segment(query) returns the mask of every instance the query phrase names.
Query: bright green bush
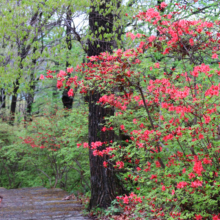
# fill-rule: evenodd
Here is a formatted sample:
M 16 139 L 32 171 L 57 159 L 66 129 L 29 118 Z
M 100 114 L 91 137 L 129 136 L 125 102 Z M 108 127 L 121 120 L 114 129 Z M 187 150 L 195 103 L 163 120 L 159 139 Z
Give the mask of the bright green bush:
M 74 109 L 67 113 L 64 111 L 57 111 L 55 115 L 45 115 L 45 117 L 40 117 L 34 118 L 32 122 L 28 125 L 26 129 L 22 128 L 21 130 L 14 133 L 14 142 L 9 142 L 7 147 L 5 141 L 1 149 L 1 154 L 2 158 L 1 162 L 1 186 L 10 188 L 40 186 L 38 185 L 49 187 L 60 187 L 70 191 L 89 191 L 89 170 L 88 149 L 77 148 L 77 141 L 87 141 L 87 114 L 83 108 L 80 109 Z M 11 137 L 12 133 L 7 135 Z

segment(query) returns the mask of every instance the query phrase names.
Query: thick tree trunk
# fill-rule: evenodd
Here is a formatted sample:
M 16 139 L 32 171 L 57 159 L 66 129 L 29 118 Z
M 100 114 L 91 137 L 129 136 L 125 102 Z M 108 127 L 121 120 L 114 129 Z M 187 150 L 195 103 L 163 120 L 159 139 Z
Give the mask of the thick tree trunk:
M 111 204 L 111 201 L 115 199 L 117 195 L 125 193 L 122 186 L 121 186 L 119 181 L 114 172 L 114 168 L 109 163 L 108 168 L 104 168 L 103 165 L 104 160 L 110 159 L 108 157 L 104 158 L 97 156 L 93 156 L 93 150 L 90 149 L 89 152 L 90 163 L 91 183 L 91 196 L 89 208 L 90 209 L 97 207 L 106 208 Z M 95 39 L 94 41 L 88 41 L 88 56 L 98 55 L 102 52 L 108 51 L 109 52 L 113 52 L 111 47 L 115 44 L 113 40 L 105 41 L 103 37 L 105 33 L 113 33 L 113 14 L 111 13 L 105 14 L 108 9 L 107 5 L 111 0 L 107 0 L 101 2 L 98 9 L 95 5 L 91 6 L 91 11 L 89 15 L 89 24 L 91 33 L 94 35 Z M 114 115 L 114 108 L 105 108 L 101 106 L 96 104 L 100 97 L 100 93 L 96 91 L 91 91 L 89 97 L 89 147 L 93 141 L 94 142 L 99 141 L 108 143 L 114 139 L 114 132 L 110 131 L 102 132 L 101 129 L 104 122 L 104 117 L 107 116 Z M 97 11 L 101 9 L 104 10 L 102 15 Z M 102 40 L 97 39 L 102 35 Z M 105 149 L 105 146 L 102 146 L 101 149 Z
M 90 162 L 91 184 L 91 190 L 90 209 L 97 206 L 105 208 L 111 204 L 111 201 L 115 199 L 117 195 L 123 194 L 124 190 L 120 184 L 118 179 L 115 175 L 113 166 L 108 163 L 108 168 L 104 168 L 103 165 L 104 160 L 110 159 L 107 157 L 102 158 L 98 156 L 93 156 L 93 150 L 89 149 Z M 114 131 L 103 132 L 101 131 L 102 125 L 105 121 L 104 122 L 104 117 L 114 115 L 114 108 L 104 108 L 100 105 L 96 105 L 97 99 L 98 101 L 101 95 L 97 92 L 93 91 L 90 93 L 89 108 L 89 145 L 90 147 L 92 142 L 98 141 L 110 143 L 110 141 L 114 141 Z M 105 145 L 97 149 L 100 150 L 105 149 Z

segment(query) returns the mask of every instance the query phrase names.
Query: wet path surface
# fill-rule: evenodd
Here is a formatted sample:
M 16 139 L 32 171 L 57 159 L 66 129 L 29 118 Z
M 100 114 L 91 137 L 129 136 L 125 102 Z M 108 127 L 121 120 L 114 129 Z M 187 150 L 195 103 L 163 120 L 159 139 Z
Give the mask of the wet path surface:
M 83 217 L 80 212 L 83 208 L 79 202 L 75 200 L 61 200 L 68 195 L 68 193 L 60 189 L 33 188 L 12 189 L 8 190 L 4 189 L 5 188 L 0 188 L 0 195 L 4 197 L 0 205 L 0 220 L 61 220 L 85 220 L 89 218 Z

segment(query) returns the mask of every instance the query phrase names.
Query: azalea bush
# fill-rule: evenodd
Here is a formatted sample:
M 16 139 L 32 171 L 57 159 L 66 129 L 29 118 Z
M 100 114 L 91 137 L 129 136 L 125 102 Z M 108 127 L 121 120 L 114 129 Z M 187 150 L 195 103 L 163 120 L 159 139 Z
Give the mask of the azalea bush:
M 140 12 L 135 18 L 144 23 L 155 30 L 155 35 L 127 33 L 127 37 L 131 39 L 136 47 L 125 50 L 118 49 L 112 54 L 104 52 L 97 56 L 87 57 L 91 61 L 75 68 L 68 68 L 66 72 L 62 71 L 56 76 L 58 80 L 57 84 L 59 89 L 63 86 L 72 86 L 69 92 L 70 97 L 74 95 L 74 87 L 80 87 L 80 93 L 87 93 L 95 89 L 103 94 L 97 104 L 115 107 L 115 115 L 108 118 L 107 123 L 103 125 L 101 132 L 114 129 L 116 135 L 124 134 L 127 138 L 123 140 L 118 139 L 103 149 L 102 145 L 107 143 L 98 142 L 92 143 L 93 154 L 99 156 L 110 155 L 110 159 L 105 161 L 103 165 L 107 170 L 110 163 L 114 165 L 116 172 L 120 171 L 124 179 L 123 183 L 131 193 L 117 197 L 118 205 L 122 207 L 127 214 L 132 213 L 133 218 L 158 219 L 220 219 L 220 180 L 219 173 L 220 151 L 219 88 L 220 65 L 218 60 L 220 39 L 219 25 L 220 21 L 213 22 L 201 20 L 176 19 L 176 13 L 164 14 L 167 5 L 163 2 L 159 7 L 151 8 L 144 12 Z M 78 80 L 76 76 L 68 78 L 67 73 L 82 72 L 85 79 Z M 87 148 L 87 143 L 79 143 L 83 146 Z M 53 77 L 48 73 L 47 78 Z

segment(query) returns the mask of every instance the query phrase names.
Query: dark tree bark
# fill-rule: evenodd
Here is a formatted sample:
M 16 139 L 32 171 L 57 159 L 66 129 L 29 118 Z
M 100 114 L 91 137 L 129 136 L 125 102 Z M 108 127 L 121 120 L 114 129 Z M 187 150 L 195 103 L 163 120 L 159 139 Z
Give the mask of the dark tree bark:
M 89 152 L 90 163 L 91 183 L 91 197 L 89 207 L 89 209 L 96 207 L 107 208 L 111 203 L 111 201 L 115 199 L 117 195 L 122 194 L 125 192 L 114 172 L 113 166 L 109 164 L 107 169 L 103 167 L 104 160 L 110 159 L 108 157 L 104 158 L 100 157 L 93 155 L 93 150 L 90 149 Z M 98 7 L 94 5 L 91 6 L 91 11 L 89 14 L 89 24 L 90 30 L 93 35 L 95 39 L 92 41 L 88 41 L 88 56 L 98 55 L 102 52 L 109 51 L 107 52 L 112 52 L 112 46 L 114 46 L 114 41 L 112 40 L 108 41 L 104 40 L 104 33 L 113 33 L 113 14 L 111 13 L 105 14 L 108 9 L 107 5 L 112 1 L 107 0 L 101 2 Z M 104 117 L 114 115 L 114 108 L 105 108 L 102 106 L 96 104 L 101 96 L 100 92 L 93 90 L 95 91 L 90 91 L 89 98 L 89 145 L 90 147 L 92 142 L 100 141 L 109 143 L 110 141 L 114 141 L 114 132 L 110 131 L 102 132 L 101 129 L 104 122 Z M 99 13 L 99 9 L 104 9 L 103 14 Z M 105 146 L 101 146 L 98 150 L 106 148 Z M 98 40 L 100 35 L 102 35 L 102 40 Z M 100 27 L 102 28 L 100 32 Z
M 23 69 L 23 61 L 26 57 L 30 49 L 30 47 L 29 46 L 25 47 L 25 42 L 26 40 L 25 37 L 19 46 L 18 57 L 20 57 L 20 62 L 18 68 L 19 68 L 19 72 L 16 80 L 13 84 L 13 90 L 11 103 L 10 114 L 10 124 L 13 125 L 14 125 L 15 116 L 17 101 L 17 93 L 19 89 L 20 85 L 21 73 Z
M 6 114 L 5 110 L 6 106 L 6 96 L 5 89 L 3 88 L 1 89 L 0 90 L 0 110 L 2 110 L 1 113 L 1 119 L 4 121 L 6 121 Z
M 111 203 L 111 201 L 115 199 L 117 195 L 123 194 L 125 192 L 120 184 L 119 179 L 115 176 L 114 169 L 109 163 L 108 168 L 104 168 L 103 165 L 104 159 L 110 159 L 107 157 L 103 158 L 98 156 L 93 156 L 93 150 L 89 150 L 90 163 L 91 185 L 91 190 L 90 209 L 98 206 L 104 208 L 108 207 Z M 97 141 L 105 142 L 109 143 L 110 141 L 114 141 L 114 131 L 103 132 L 101 131 L 102 125 L 105 122 L 104 117 L 109 116 L 114 114 L 114 108 L 104 108 L 101 106 L 96 104 L 100 97 L 100 94 L 95 91 L 90 93 L 89 108 L 89 146 L 91 146 L 91 143 Z M 99 148 L 99 150 L 104 149 L 105 146 Z
M 17 78 L 15 82 L 14 83 L 14 87 L 12 97 L 11 103 L 10 114 L 10 124 L 13 125 L 14 125 L 15 116 L 17 101 L 17 92 L 19 88 L 20 85 L 19 80 L 21 78 Z
M 27 98 L 26 100 L 27 104 L 26 115 L 25 121 L 32 121 L 32 108 L 34 101 L 34 92 L 36 87 L 36 83 L 35 80 L 32 80 L 30 87 L 31 92 L 27 94 Z
M 66 24 L 66 42 L 68 50 L 71 51 L 72 47 L 71 34 L 71 21 L 72 17 L 71 19 L 72 13 L 71 11 L 68 7 L 66 17 L 67 26 Z M 68 94 L 68 92 L 70 88 L 69 86 L 68 88 L 64 89 L 62 96 L 62 100 L 64 108 L 65 109 L 72 109 L 73 101 L 73 97 L 69 97 Z M 66 63 L 66 67 L 69 67 L 71 65 L 68 61 L 67 59 Z
M 62 100 L 64 109 L 72 109 L 73 102 L 73 98 L 68 96 L 68 89 L 65 89 L 63 92 L 62 96 Z
M 1 105 L 0 103 L 0 110 L 2 108 L 6 108 L 6 98 L 5 89 L 0 89 L 0 101 Z

